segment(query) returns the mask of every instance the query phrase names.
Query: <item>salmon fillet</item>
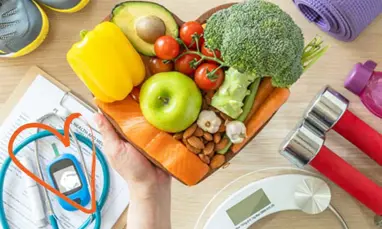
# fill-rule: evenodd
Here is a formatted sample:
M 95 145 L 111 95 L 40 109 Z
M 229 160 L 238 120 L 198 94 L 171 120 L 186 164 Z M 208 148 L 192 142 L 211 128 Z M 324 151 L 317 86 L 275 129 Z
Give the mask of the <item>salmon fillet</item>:
M 156 128 L 146 121 L 141 111 L 138 103 L 129 96 L 125 100 L 112 103 L 104 103 L 98 100 L 95 101 L 98 106 L 108 117 L 112 119 L 113 124 L 117 126 L 127 140 L 135 146 L 147 157 L 155 164 L 159 165 L 181 181 L 189 186 L 197 184 L 209 171 L 209 167 L 200 160 L 198 156 L 188 150 L 180 141 L 176 140 L 169 134 Z
M 110 117 L 118 124 L 119 128 L 127 139 L 132 142 L 137 146 L 143 149 L 149 142 L 153 140 L 155 136 L 159 134 L 161 131 L 149 124 L 143 116 L 138 103 L 133 100 L 129 95 L 125 100 L 112 103 L 104 103 L 97 100 L 96 102 L 100 109 L 106 113 Z
M 163 165 L 169 172 L 182 180 L 185 184 L 190 185 L 194 185 L 198 183 L 209 171 L 209 167 L 200 160 L 198 156 L 189 151 L 181 142 L 175 139 L 169 134 L 165 132 L 160 132 L 151 143 L 147 145 L 144 149 L 149 155 Z

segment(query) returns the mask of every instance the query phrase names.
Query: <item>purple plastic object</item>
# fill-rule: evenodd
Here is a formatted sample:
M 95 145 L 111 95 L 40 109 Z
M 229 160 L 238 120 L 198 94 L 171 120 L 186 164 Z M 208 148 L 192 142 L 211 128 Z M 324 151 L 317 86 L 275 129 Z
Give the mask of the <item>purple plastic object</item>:
M 315 23 L 319 28 L 340 40 L 347 41 L 351 41 L 357 38 L 362 31 L 380 14 L 382 13 L 382 0 L 293 0 L 298 8 L 308 20 Z
M 364 104 L 372 113 L 381 118 L 382 118 L 382 72 L 374 71 L 377 65 L 374 61 L 368 60 L 365 64 L 357 63 L 352 70 L 349 75 L 345 83 L 345 87 L 350 91 L 359 96 Z

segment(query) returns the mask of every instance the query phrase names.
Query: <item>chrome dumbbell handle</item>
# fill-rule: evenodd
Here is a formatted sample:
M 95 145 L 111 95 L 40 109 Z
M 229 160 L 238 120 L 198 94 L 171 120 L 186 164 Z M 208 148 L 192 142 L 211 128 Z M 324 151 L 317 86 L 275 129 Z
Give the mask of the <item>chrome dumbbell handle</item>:
M 375 130 L 347 109 L 349 104 L 349 101 L 339 93 L 330 87 L 325 87 L 310 104 L 304 115 L 305 120 L 324 134 L 331 129 L 335 131 L 357 147 L 380 165 L 382 165 L 382 135 Z
M 286 158 L 294 165 L 299 168 L 304 168 L 304 166 L 308 165 L 313 158 L 317 155 L 321 148 L 324 144 L 324 138 L 323 134 L 307 122 L 301 120 L 290 134 L 289 134 L 281 145 L 280 153 Z
M 378 215 L 382 215 L 382 188 L 337 155 L 324 145 L 325 139 L 323 135 L 307 122 L 302 121 L 290 134 L 282 145 L 280 152 L 283 155 L 292 163 L 299 167 L 303 167 L 308 164 L 335 183 Z
M 325 133 L 334 127 L 340 119 L 347 109 L 349 105 L 349 101 L 343 96 L 332 88 L 327 86 L 322 89 L 312 101 L 308 107 L 304 114 L 304 119 L 316 128 L 323 133 Z

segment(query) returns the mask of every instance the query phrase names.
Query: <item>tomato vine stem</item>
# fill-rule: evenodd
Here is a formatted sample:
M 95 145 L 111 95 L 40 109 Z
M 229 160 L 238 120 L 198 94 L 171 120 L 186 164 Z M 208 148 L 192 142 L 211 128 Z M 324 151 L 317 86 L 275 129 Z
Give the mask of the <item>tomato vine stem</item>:
M 213 51 L 214 57 L 210 57 L 205 55 L 201 53 L 200 48 L 199 39 L 202 37 L 197 34 L 194 34 L 193 36 L 194 42 L 190 45 L 192 46 L 195 42 L 196 44 L 197 49 L 196 51 L 190 50 L 187 46 L 181 39 L 177 39 L 178 43 L 184 47 L 185 48 L 185 52 L 184 52 L 177 57 L 173 60 L 175 62 L 182 57 L 188 54 L 193 54 L 198 55 L 201 59 L 198 61 L 197 59 L 193 59 L 196 60 L 192 63 L 190 63 L 191 67 L 195 69 L 199 64 L 206 60 L 213 61 L 219 64 L 221 66 L 218 68 L 226 67 L 230 67 L 217 57 L 215 51 Z

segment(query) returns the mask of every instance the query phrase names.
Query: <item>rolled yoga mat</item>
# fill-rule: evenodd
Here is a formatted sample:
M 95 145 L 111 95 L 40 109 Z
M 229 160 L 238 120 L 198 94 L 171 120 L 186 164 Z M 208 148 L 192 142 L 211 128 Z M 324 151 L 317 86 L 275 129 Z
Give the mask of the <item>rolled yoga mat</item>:
M 382 0 L 293 0 L 298 8 L 308 20 L 314 23 L 322 30 L 328 33 L 339 40 L 347 41 L 351 41 L 357 38 L 362 31 L 380 14 L 382 13 Z

